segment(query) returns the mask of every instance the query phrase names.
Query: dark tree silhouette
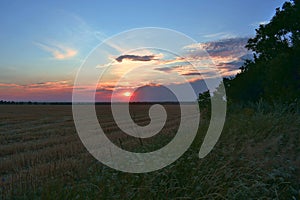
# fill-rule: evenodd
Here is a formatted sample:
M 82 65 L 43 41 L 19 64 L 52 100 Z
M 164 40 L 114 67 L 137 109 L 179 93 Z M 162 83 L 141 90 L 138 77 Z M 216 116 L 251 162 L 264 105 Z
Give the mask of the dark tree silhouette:
M 199 94 L 198 98 L 198 102 L 201 109 L 202 108 L 209 107 L 211 103 L 210 98 L 211 98 L 210 95 L 209 91 L 205 91 L 205 92 Z
M 271 102 L 278 101 L 291 102 L 300 97 L 300 0 L 294 0 L 289 2 L 285 2 L 281 8 L 277 8 L 275 15 L 268 24 L 259 26 L 256 30 L 256 37 L 249 39 L 247 46 L 246 47 L 254 52 L 254 60 L 247 60 L 241 68 L 241 72 L 234 78 L 230 80 L 224 80 L 224 82 L 227 87 L 227 92 L 231 101 L 257 101 L 261 98 Z

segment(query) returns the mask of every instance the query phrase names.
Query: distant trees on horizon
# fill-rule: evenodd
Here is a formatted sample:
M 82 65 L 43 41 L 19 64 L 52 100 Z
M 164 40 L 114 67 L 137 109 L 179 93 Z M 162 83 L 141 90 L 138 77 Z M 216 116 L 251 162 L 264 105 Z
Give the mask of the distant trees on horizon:
M 0 106 L 1 104 L 12 105 L 69 105 L 73 103 L 70 102 L 40 102 L 24 101 L 10 101 L 0 100 Z
M 38 104 L 38 102 L 34 102 L 28 101 L 26 102 L 22 101 L 24 102 L 20 101 L 21 102 L 15 101 L 10 101 L 0 100 L 0 104 Z

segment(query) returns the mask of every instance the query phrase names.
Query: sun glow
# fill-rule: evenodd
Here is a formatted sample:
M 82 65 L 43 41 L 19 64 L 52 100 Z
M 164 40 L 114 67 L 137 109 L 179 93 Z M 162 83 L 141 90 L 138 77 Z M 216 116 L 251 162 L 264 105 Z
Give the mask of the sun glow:
M 131 96 L 131 93 L 130 92 L 126 92 L 122 94 L 127 97 Z

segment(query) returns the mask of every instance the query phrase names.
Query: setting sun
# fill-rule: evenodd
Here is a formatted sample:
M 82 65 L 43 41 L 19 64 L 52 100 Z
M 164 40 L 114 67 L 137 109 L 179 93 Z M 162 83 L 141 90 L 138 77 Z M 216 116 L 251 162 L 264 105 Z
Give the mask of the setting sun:
M 130 92 L 126 92 L 125 91 L 124 96 L 128 97 L 132 95 L 131 94 Z

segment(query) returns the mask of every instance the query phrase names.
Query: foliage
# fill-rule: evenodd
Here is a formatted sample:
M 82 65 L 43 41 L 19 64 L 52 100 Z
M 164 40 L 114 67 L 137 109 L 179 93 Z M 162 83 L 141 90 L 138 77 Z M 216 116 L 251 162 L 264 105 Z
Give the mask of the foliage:
M 211 97 L 209 91 L 205 91 L 205 92 L 199 94 L 198 101 L 200 108 L 204 108 L 209 107 L 211 103 L 210 100 Z
M 241 72 L 234 79 L 225 79 L 228 94 L 231 100 L 236 102 L 243 101 L 257 101 L 262 98 L 272 103 L 277 101 L 288 102 L 292 102 L 299 98 L 300 94 L 300 0 L 294 0 L 294 1 L 284 3 L 281 9 L 277 7 L 275 15 L 268 24 L 259 26 L 256 30 L 256 37 L 249 39 L 247 46 L 246 47 L 254 52 L 254 60 L 247 60 L 241 68 Z

